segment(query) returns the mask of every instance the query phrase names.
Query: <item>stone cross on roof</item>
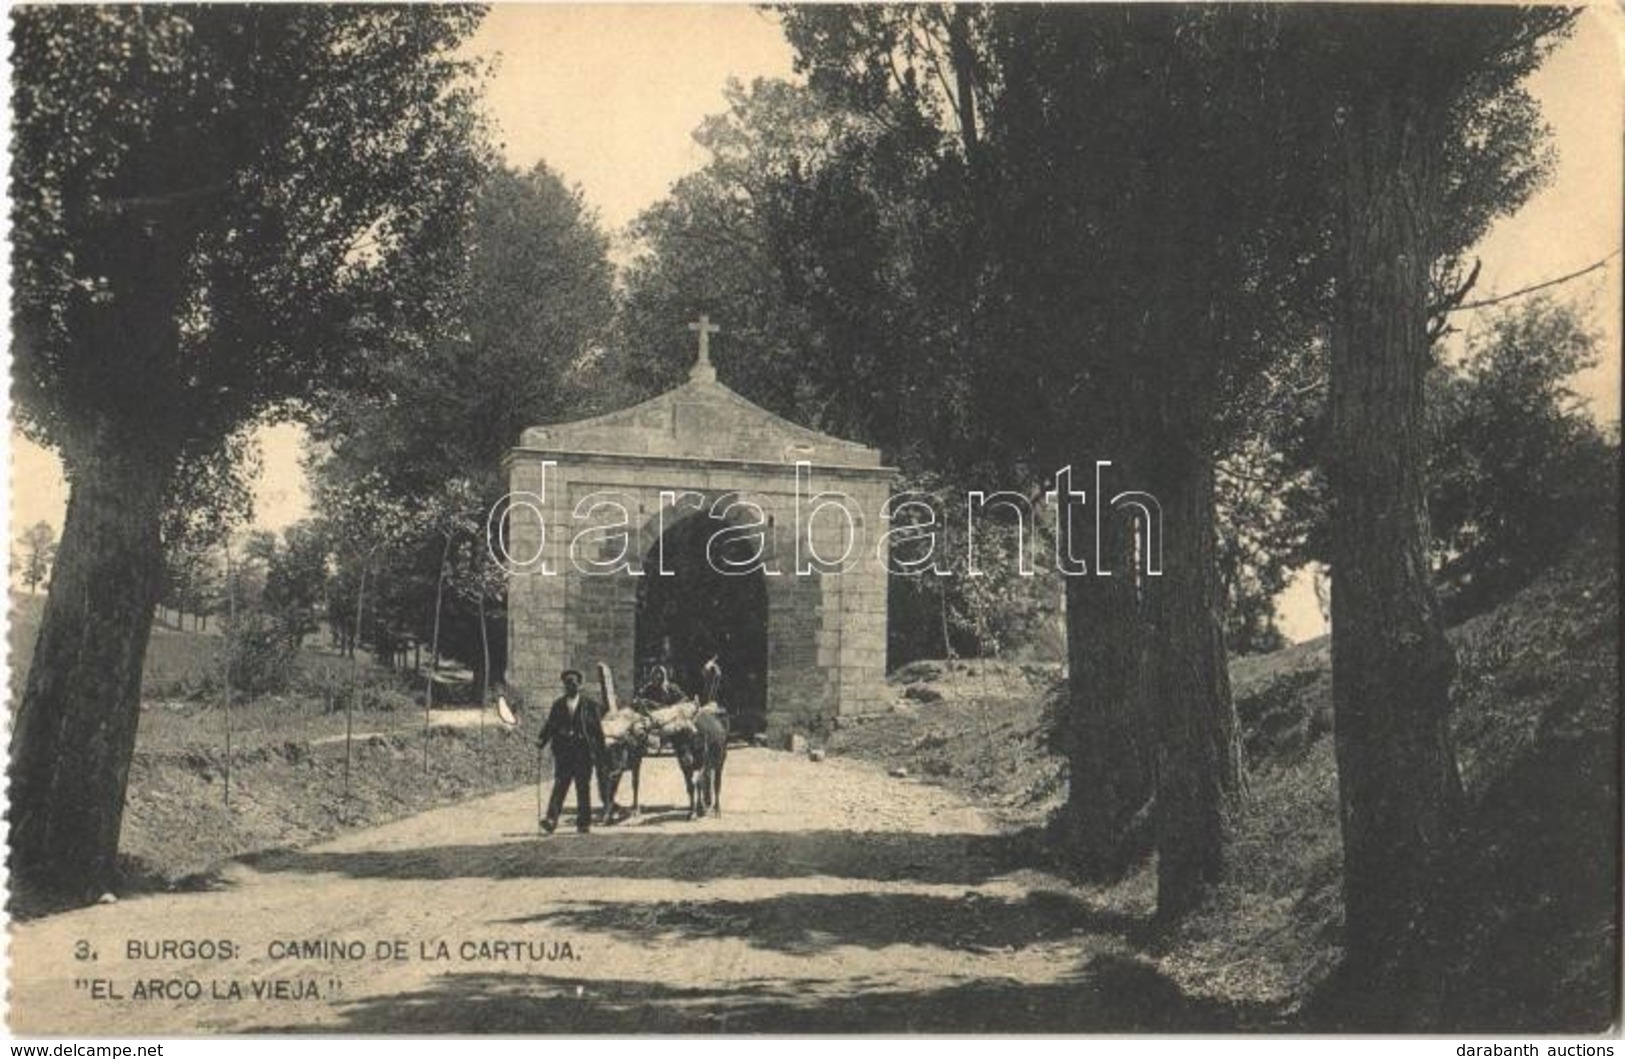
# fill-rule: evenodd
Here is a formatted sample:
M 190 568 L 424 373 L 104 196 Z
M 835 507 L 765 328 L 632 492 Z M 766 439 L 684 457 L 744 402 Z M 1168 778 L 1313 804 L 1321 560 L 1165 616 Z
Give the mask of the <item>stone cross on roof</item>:
M 709 356 L 709 335 L 721 332 L 721 327 L 710 322 L 708 315 L 702 313 L 697 321 L 687 325 L 689 330 L 697 332 L 699 337 L 698 358 L 691 372 L 691 381 L 715 381 L 716 373 Z

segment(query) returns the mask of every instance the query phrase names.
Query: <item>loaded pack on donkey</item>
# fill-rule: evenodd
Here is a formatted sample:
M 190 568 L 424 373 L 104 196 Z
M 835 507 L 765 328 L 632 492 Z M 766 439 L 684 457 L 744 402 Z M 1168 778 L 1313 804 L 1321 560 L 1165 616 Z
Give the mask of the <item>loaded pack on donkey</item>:
M 615 799 L 622 776 L 630 773 L 632 781 L 632 813 L 639 811 L 639 776 L 642 760 L 655 747 L 671 747 L 682 771 L 689 798 L 689 818 L 694 819 L 713 809 L 720 815 L 720 797 L 729 726 L 727 714 L 713 696 L 720 683 L 720 670 L 714 657 L 706 666 L 708 698 L 704 701 L 690 698 L 671 680 L 663 667 L 657 667 L 652 680 L 627 704 L 621 704 L 615 693 L 613 677 L 606 663 L 598 663 L 599 680 L 606 708 L 603 724 L 606 749 L 606 769 L 603 796 L 605 824 L 618 820 Z

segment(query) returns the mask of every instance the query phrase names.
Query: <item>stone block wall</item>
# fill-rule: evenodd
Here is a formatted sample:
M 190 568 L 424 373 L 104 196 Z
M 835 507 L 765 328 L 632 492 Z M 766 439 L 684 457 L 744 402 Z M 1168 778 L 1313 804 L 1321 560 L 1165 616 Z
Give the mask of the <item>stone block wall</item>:
M 824 730 L 840 715 L 873 711 L 885 706 L 887 572 L 876 546 L 885 527 L 879 513 L 891 486 L 892 471 L 882 467 L 813 467 L 810 487 L 851 496 L 858 522 L 852 567 L 842 572 L 796 573 L 796 471 L 793 465 L 730 460 L 519 449 L 508 460 L 510 491 L 541 498 L 541 512 L 516 508 L 510 521 L 508 554 L 517 561 L 538 557 L 528 568 L 510 571 L 508 678 L 534 701 L 556 695 L 558 671 L 571 666 L 585 672 L 592 686 L 596 662 L 608 662 L 624 695 L 633 676 L 639 578 L 632 574 L 587 574 L 576 568 L 570 553 L 571 540 L 587 523 L 570 517 L 583 498 L 595 493 L 613 494 L 628 508 L 631 562 L 639 568 L 661 534 L 694 512 L 692 503 L 662 512 L 662 492 L 697 491 L 709 502 L 731 493 L 758 504 L 771 518 L 766 576 L 768 657 L 766 683 L 769 735 Z M 832 514 L 808 522 L 813 547 L 827 557 L 839 556 L 845 536 L 844 520 Z

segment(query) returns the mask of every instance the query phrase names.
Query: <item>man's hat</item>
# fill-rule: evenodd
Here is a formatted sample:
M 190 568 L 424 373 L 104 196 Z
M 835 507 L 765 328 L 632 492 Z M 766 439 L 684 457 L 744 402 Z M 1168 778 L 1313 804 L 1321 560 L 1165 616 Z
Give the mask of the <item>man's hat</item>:
M 573 675 L 578 683 L 584 683 L 584 677 L 580 670 L 572 669 L 566 669 L 560 673 L 560 681 L 563 682 Z

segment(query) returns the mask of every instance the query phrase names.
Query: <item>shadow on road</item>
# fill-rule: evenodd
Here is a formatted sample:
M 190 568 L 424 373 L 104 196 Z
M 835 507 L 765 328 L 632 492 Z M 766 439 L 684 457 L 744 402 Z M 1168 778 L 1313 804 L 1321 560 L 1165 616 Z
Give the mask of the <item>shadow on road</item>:
M 722 989 L 686 988 L 629 980 L 579 981 L 563 977 L 493 974 L 456 974 L 439 977 L 430 989 L 341 1005 L 343 1022 L 316 1028 L 323 1033 L 561 1034 L 714 1033 L 959 1033 L 982 1032 L 1023 1033 L 1218 1032 L 1247 1024 L 1249 1012 L 1190 1000 L 1153 968 L 1139 961 L 1114 956 L 1095 958 L 1059 983 L 1038 985 L 992 980 L 925 990 L 901 990 L 862 980 L 747 980 Z M 297 1032 L 302 1028 L 266 1026 L 260 1032 Z
M 1003 837 L 977 834 L 918 834 L 898 832 L 713 832 L 686 829 L 679 833 L 595 832 L 589 835 L 559 834 L 544 839 L 378 851 L 271 851 L 242 858 L 259 872 L 337 873 L 354 878 L 416 880 L 600 877 L 694 881 L 727 878 L 794 878 L 820 876 L 869 880 L 974 885 L 1020 866 L 1020 846 Z
M 650 902 L 587 902 L 540 915 L 505 921 L 517 925 L 547 924 L 550 928 L 612 934 L 648 944 L 680 944 L 696 938 L 736 938 L 754 947 L 807 956 L 850 944 L 877 950 L 895 945 L 927 946 L 953 950 L 999 952 L 1088 933 L 1140 944 L 1148 933 L 1149 921 L 1110 910 L 1095 909 L 1065 893 L 1038 891 L 1014 902 L 973 892 L 960 896 L 911 893 L 788 893 L 750 900 L 685 900 Z

